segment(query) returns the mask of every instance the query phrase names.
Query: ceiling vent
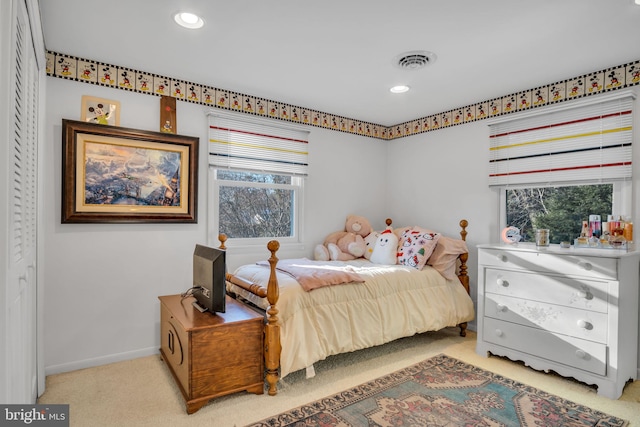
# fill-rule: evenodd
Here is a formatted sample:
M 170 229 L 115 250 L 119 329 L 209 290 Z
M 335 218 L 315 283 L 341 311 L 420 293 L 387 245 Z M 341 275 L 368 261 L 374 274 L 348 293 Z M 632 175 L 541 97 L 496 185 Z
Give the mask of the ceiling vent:
M 401 69 L 408 70 L 417 70 L 425 67 L 431 64 L 436 61 L 436 56 L 434 53 L 426 51 L 413 51 L 411 52 L 407 52 L 399 55 L 395 58 L 394 62 L 397 67 Z

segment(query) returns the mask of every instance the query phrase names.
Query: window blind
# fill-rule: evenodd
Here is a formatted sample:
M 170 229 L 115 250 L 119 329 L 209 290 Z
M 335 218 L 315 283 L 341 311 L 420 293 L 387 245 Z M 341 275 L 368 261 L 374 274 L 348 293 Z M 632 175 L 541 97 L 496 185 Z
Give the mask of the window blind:
M 601 98 L 598 102 L 579 103 L 572 107 L 497 123 L 490 124 L 489 186 L 497 186 L 591 182 L 630 179 L 632 175 L 632 148 L 633 94 L 628 92 L 622 96 Z
M 308 172 L 308 131 L 290 127 L 272 125 L 259 120 L 244 120 L 231 116 L 211 113 L 209 117 L 209 163 L 217 167 L 224 168 L 306 176 Z

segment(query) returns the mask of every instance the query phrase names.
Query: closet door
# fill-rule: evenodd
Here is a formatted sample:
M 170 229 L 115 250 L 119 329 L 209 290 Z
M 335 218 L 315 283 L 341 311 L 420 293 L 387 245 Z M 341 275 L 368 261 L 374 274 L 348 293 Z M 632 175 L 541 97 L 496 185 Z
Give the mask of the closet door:
M 0 39 L 4 60 L 1 66 L 3 76 L 0 86 L 1 99 L 8 101 L 0 116 L 3 124 L 0 128 L 4 142 L 0 157 L 4 162 L 1 173 L 0 209 L 6 210 L 0 216 L 3 220 L 1 231 L 3 247 L 0 251 L 6 261 L 0 268 L 5 278 L 1 290 L 4 298 L 0 299 L 3 331 L 0 335 L 0 352 L 2 352 L 0 401 L 7 403 L 35 403 L 38 391 L 37 346 L 37 279 L 36 275 L 37 231 L 38 146 L 39 76 L 38 67 L 25 0 L 3 1 L 1 24 L 10 31 L 3 30 Z

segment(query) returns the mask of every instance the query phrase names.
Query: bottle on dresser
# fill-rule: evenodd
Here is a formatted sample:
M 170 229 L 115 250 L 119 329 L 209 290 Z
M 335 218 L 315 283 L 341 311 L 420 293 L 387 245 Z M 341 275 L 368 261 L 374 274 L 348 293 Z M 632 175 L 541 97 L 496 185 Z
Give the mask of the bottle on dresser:
M 632 243 L 633 241 L 633 222 L 631 221 L 631 217 L 627 216 L 623 218 L 625 218 L 623 231 L 623 235 L 627 242 Z
M 626 238 L 624 236 L 624 227 L 625 223 L 622 216 L 618 215 L 608 215 L 608 223 L 610 231 L 610 237 L 609 242 L 611 246 L 615 248 L 619 248 L 623 246 L 626 242 Z
M 580 245 L 587 245 L 589 241 L 589 226 L 588 221 L 582 221 L 582 226 L 580 235 L 577 239 L 577 244 Z

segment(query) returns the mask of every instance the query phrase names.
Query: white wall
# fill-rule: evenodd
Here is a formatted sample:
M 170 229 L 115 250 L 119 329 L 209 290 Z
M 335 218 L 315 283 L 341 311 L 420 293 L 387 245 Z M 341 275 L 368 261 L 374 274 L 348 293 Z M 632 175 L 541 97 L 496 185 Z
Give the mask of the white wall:
M 177 131 L 181 134 L 201 137 L 198 224 L 147 224 L 143 225 L 85 224 L 60 224 L 61 198 L 61 119 L 79 119 L 81 95 L 91 95 L 120 101 L 122 107 L 121 126 L 156 131 L 159 120 L 159 98 L 49 77 L 47 84 L 44 217 L 45 365 L 47 374 L 72 370 L 155 353 L 159 346 L 159 295 L 179 293 L 190 286 L 192 249 L 196 242 L 208 242 L 206 184 L 206 118 L 203 106 L 178 102 Z M 419 225 L 436 229 L 447 235 L 457 236 L 459 219 L 468 219 L 469 272 L 472 298 L 476 301 L 477 267 L 477 244 L 498 241 L 498 193 L 488 188 L 488 125 L 481 121 L 388 142 L 312 127 L 309 146 L 310 175 L 306 182 L 304 248 L 293 250 L 281 249 L 279 257 L 312 256 L 313 245 L 322 241 L 328 232 L 341 229 L 348 212 L 367 216 L 376 229 L 381 229 L 385 218 L 392 217 L 396 226 Z M 632 218 L 640 225 L 640 149 L 634 149 L 634 196 Z M 267 256 L 266 250 L 246 251 L 242 257 L 231 247 L 228 255 L 229 268 Z M 635 100 L 635 136 L 640 128 L 640 101 Z
M 200 137 L 198 224 L 61 224 L 61 119 L 80 119 L 81 95 L 89 95 L 121 101 L 121 126 L 146 130 L 158 130 L 160 98 L 57 78 L 47 78 L 44 168 L 44 311 L 45 335 L 44 352 L 46 375 L 157 353 L 160 343 L 158 295 L 177 294 L 191 287 L 192 254 L 195 243 L 207 243 L 207 123 L 204 106 L 181 102 L 177 106 L 177 133 Z M 281 250 L 278 257 L 312 256 L 313 247 L 331 231 L 342 229 L 347 213 L 363 214 L 381 226 L 386 214 L 384 197 L 387 142 L 313 127 L 309 139 L 310 177 L 306 180 L 304 247 L 295 251 Z M 233 248 L 227 253 L 230 270 L 244 261 L 253 262 L 258 256 L 269 257 L 266 249 L 240 257 Z
M 469 222 L 467 240 L 469 251 L 468 269 L 472 299 L 476 301 L 477 268 L 476 245 L 494 240 L 498 235 L 498 193 L 487 186 L 488 163 L 488 129 L 486 123 L 477 122 L 395 140 L 389 143 L 388 166 L 388 198 L 393 209 L 392 216 L 396 226 L 417 225 L 433 229 L 451 237 L 459 237 L 459 221 L 464 218 Z M 475 320 L 469 326 L 475 330 Z
M 487 122 L 480 121 L 391 141 L 388 150 L 388 199 L 393 209 L 391 214 L 397 226 L 420 225 L 438 230 L 448 235 L 458 235 L 458 221 L 463 218 L 469 221 L 467 241 L 470 252 L 468 265 L 472 300 L 477 301 L 477 244 L 499 242 L 499 195 L 497 190 L 490 190 L 488 186 L 488 141 L 489 131 Z M 636 248 L 640 248 L 640 146 L 640 97 L 634 103 L 633 197 L 630 214 L 636 226 L 635 231 Z M 638 375 L 640 378 L 640 338 L 638 344 Z M 475 319 L 469 327 L 475 329 Z

